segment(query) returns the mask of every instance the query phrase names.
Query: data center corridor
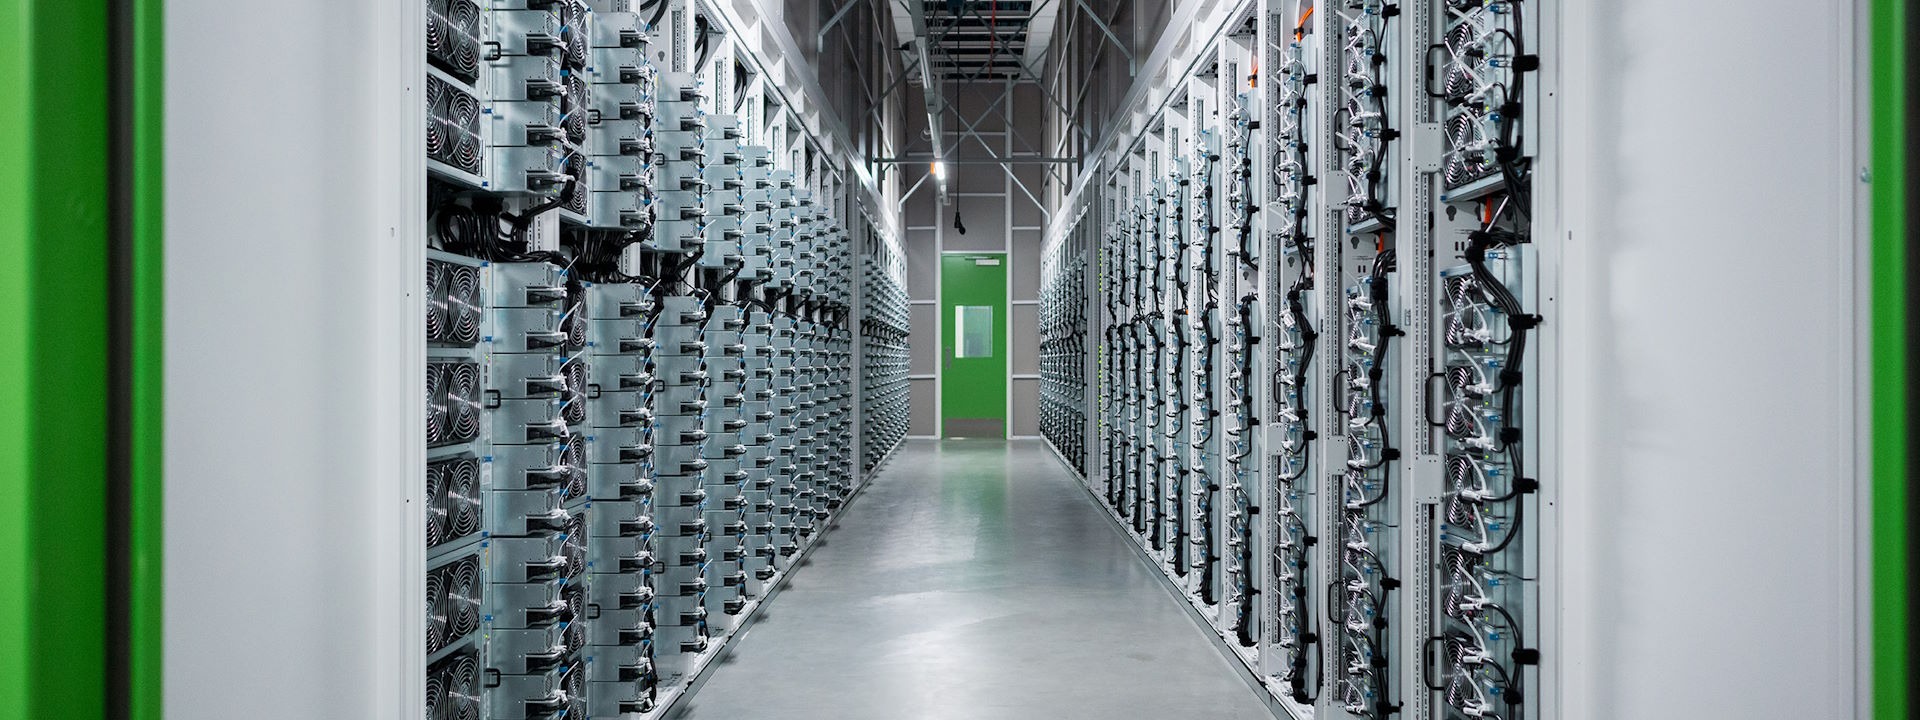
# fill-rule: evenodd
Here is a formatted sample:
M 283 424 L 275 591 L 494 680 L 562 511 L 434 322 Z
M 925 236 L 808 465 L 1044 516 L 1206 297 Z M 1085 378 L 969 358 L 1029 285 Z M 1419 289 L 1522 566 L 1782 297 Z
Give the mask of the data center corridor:
M 991 719 L 1272 718 L 1048 449 L 1038 441 L 910 440 L 888 462 L 797 573 L 721 663 L 681 717 L 702 720 L 755 718 L 860 720 Z

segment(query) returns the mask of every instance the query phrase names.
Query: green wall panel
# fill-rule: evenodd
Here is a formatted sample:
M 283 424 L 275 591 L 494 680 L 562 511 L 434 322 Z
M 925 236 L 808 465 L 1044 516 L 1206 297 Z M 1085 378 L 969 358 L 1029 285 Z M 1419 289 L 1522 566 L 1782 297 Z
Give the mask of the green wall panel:
M 13 96 L 0 109 L 0 186 L 0 250 L 10 261 L 0 264 L 0 330 L 13 346 L 0 359 L 0 507 L 0 659 L 0 717 L 87 720 L 103 717 L 106 709 L 107 616 L 106 507 L 108 467 L 109 367 L 109 89 L 108 4 L 103 0 L 0 0 L 0 66 Z

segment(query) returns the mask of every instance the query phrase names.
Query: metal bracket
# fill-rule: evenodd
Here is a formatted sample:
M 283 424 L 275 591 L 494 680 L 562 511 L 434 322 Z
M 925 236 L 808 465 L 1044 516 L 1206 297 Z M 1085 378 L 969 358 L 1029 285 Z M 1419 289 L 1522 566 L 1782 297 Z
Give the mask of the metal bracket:
M 1444 155 L 1445 138 L 1443 125 L 1439 123 L 1423 123 L 1414 123 L 1411 132 L 1421 136 L 1438 138 L 1440 142 L 1424 142 L 1404 143 L 1403 146 L 1410 146 L 1418 152 L 1411 158 L 1413 167 L 1417 172 L 1428 173 L 1436 173 L 1440 172 Z

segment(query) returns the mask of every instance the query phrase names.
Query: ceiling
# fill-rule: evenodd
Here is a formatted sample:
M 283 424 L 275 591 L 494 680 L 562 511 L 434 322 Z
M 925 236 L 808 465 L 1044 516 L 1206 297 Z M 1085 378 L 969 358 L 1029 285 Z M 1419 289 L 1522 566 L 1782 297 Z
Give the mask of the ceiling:
M 1019 78 L 1028 38 L 1027 32 L 1034 3 L 1030 0 L 922 0 L 928 37 L 931 42 L 930 59 L 936 72 L 948 81 L 959 82 Z
M 893 13 L 902 38 L 912 38 L 917 45 L 922 36 L 918 29 L 924 27 L 929 71 L 940 82 L 992 82 L 1027 79 L 1028 74 L 1040 75 L 1039 64 L 1051 35 L 1055 16 L 1060 4 L 1076 0 L 893 0 Z

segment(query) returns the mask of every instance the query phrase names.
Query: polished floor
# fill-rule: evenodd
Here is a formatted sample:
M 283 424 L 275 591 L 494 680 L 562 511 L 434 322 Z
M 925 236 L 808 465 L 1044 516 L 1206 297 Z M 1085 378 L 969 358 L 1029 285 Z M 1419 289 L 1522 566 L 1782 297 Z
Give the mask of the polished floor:
M 1273 718 L 1043 444 L 1037 441 L 913 441 L 902 447 L 780 593 L 691 700 L 683 717 L 699 720 L 1198 720 L 1269 719 Z

